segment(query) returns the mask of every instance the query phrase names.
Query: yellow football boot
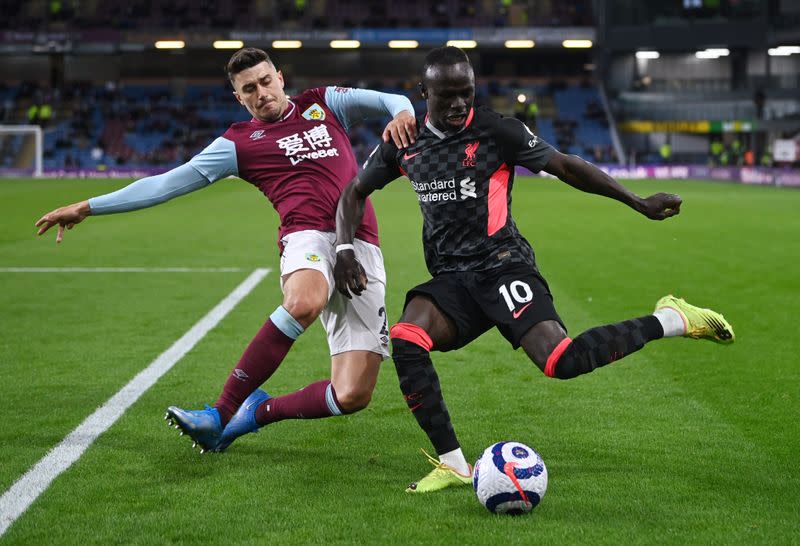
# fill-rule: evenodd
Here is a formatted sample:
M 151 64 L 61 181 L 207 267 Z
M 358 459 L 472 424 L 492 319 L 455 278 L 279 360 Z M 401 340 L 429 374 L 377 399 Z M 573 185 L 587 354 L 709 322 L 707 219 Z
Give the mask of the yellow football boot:
M 423 450 L 422 451 L 434 467 L 434 469 L 419 481 L 411 483 L 405 490 L 408 493 L 424 493 L 436 491 L 450 487 L 469 485 L 472 483 L 471 473 L 472 469 L 470 465 L 470 475 L 463 475 L 459 473 L 451 467 L 430 456 L 428 453 Z
M 682 336 L 698 339 L 707 339 L 722 344 L 732 344 L 735 340 L 735 335 L 732 327 L 725 319 L 723 315 L 710 309 L 700 308 L 692 305 L 680 298 L 669 295 L 660 299 L 656 304 L 655 309 L 669 308 L 675 310 L 681 317 L 685 325 L 685 332 Z

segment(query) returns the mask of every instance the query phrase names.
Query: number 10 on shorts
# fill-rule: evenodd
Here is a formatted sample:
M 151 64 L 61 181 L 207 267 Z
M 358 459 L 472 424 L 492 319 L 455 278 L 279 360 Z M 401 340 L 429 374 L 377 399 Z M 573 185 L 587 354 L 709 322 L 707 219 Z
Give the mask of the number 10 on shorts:
M 527 303 L 533 300 L 533 293 L 529 285 L 522 281 L 513 281 L 507 285 L 505 284 L 500 286 L 498 290 L 500 294 L 504 299 L 509 310 L 509 311 L 513 312 L 516 306 L 515 302 L 518 303 Z

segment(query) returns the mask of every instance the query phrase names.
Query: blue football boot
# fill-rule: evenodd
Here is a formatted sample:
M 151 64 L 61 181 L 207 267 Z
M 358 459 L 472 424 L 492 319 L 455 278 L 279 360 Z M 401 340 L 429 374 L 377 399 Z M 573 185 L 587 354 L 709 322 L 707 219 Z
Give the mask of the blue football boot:
M 255 416 L 256 409 L 264 402 L 272 397 L 260 389 L 256 389 L 243 403 L 225 427 L 217 447 L 217 451 L 223 451 L 237 438 L 245 434 L 253 432 L 257 432 L 260 426 L 256 421 Z
M 209 451 L 217 451 L 221 436 L 223 431 L 218 410 L 207 405 L 204 410 L 185 410 L 171 405 L 167 410 L 165 417 L 169 425 L 181 430 L 181 435 L 186 434 L 190 436 L 194 442 L 193 447 L 199 445 L 202 453 Z

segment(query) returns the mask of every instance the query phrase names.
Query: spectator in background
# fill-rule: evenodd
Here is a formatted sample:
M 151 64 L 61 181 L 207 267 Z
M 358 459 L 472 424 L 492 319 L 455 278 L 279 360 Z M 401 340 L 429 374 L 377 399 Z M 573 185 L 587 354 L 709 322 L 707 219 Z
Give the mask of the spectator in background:
M 741 165 L 742 163 L 743 146 L 741 141 L 738 135 L 735 135 L 730 145 L 730 158 L 732 163 L 736 165 Z
M 727 147 L 723 147 L 723 148 L 719 156 L 719 165 L 722 166 L 728 166 L 730 162 L 730 154 Z
M 37 124 L 39 120 L 39 105 L 34 103 L 28 108 L 27 113 L 27 119 L 30 124 Z
M 39 108 L 39 124 L 42 128 L 46 128 L 51 120 L 53 116 L 53 109 L 50 103 L 46 101 Z
M 539 107 L 534 97 L 528 102 L 526 115 L 527 119 L 527 125 L 533 129 L 535 129 L 539 112 Z
M 659 148 L 659 154 L 661 158 L 662 163 L 667 164 L 671 163 L 671 153 L 672 155 L 671 145 L 669 141 L 665 141 Z
M 103 158 L 104 154 L 104 150 L 103 149 L 100 141 L 97 141 L 91 151 L 90 154 L 91 159 L 96 162 L 100 162 Z
M 720 157 L 724 150 L 724 146 L 720 139 L 713 139 L 710 145 L 711 165 L 720 165 L 721 163 Z

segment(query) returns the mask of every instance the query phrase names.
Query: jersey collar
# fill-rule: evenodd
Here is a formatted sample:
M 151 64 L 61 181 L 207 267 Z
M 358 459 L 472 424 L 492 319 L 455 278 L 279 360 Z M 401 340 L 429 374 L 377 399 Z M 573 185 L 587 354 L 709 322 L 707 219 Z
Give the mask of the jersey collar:
M 291 99 L 287 99 L 288 103 L 290 106 L 287 113 L 281 118 L 281 121 L 284 121 L 290 117 L 294 112 L 296 108 L 295 104 Z
M 471 108 L 470 110 L 464 127 L 453 133 L 446 133 L 441 131 L 434 126 L 429 120 L 429 117 L 426 113 L 425 120 L 425 125 L 433 134 L 437 136 L 440 140 L 453 135 L 457 134 L 465 130 L 471 123 L 473 119 L 474 115 L 474 108 Z

